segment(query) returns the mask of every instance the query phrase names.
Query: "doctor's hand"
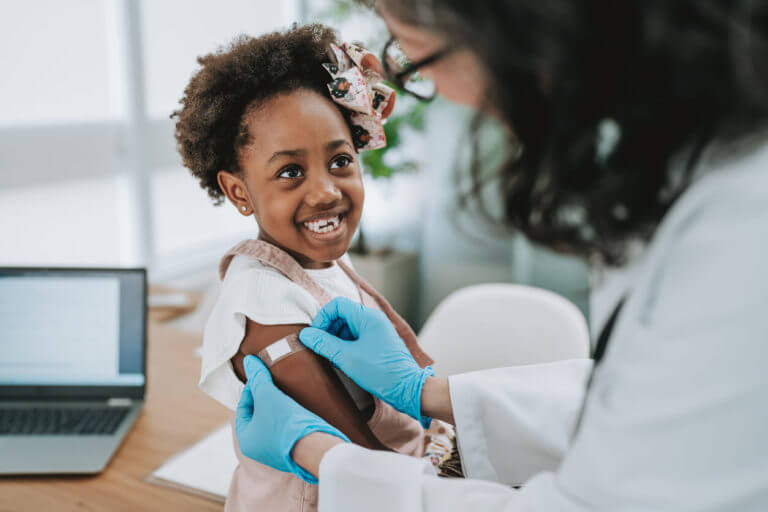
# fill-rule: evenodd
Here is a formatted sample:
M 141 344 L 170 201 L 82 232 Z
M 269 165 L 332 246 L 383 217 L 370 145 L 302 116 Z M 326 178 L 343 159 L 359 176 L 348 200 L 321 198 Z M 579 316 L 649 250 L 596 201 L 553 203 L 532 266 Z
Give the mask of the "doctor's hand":
M 339 297 L 324 306 L 313 321 L 311 326 L 300 331 L 300 339 L 304 345 L 327 359 L 346 374 L 360 386 L 381 400 L 398 410 L 422 422 L 425 427 L 429 425 L 429 418 L 422 417 L 422 389 L 427 378 L 434 374 L 432 367 L 420 368 L 389 320 L 382 312 L 365 307 L 348 299 Z
M 294 473 L 305 481 L 315 484 L 317 480 L 312 473 L 317 474 L 317 467 L 312 467 L 311 463 L 301 466 L 294 461 L 294 448 L 301 439 L 303 445 L 307 445 L 305 438 L 317 439 L 330 438 L 332 444 L 341 440 L 350 441 L 345 435 L 316 415 L 301 406 L 274 385 L 271 375 L 265 365 L 256 356 L 248 355 L 243 362 L 247 379 L 236 413 L 235 431 L 240 449 L 244 455 L 261 463 L 281 471 Z M 329 436 L 309 436 L 316 433 L 329 434 L 339 439 L 334 439 Z M 254 404 L 258 404 L 258 411 L 254 411 Z

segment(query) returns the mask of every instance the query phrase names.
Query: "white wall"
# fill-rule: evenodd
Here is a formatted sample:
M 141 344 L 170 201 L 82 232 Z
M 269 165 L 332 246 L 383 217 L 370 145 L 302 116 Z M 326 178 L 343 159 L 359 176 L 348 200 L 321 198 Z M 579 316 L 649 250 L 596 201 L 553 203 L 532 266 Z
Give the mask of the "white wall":
M 105 15 L 105 9 L 103 0 L 81 0 L 70 2 L 54 0 L 26 0 L 3 3 L 3 14 L 0 18 L 0 59 L 3 69 L 0 84 L 0 125 L 53 124 L 111 119 L 109 99 Z
M 241 34 L 256 36 L 266 32 L 285 28 L 298 19 L 297 3 L 290 0 L 275 1 L 269 0 L 173 0 L 149 1 L 145 0 L 142 5 L 143 49 L 146 77 L 147 110 L 150 117 L 164 119 L 175 109 L 183 90 L 196 67 L 196 57 L 213 51 L 231 42 L 234 37 Z

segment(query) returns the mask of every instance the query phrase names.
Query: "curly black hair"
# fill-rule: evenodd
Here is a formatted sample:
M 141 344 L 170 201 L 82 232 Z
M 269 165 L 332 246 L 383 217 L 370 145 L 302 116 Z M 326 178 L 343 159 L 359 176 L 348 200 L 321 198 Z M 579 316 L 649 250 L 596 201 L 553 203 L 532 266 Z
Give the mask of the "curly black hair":
M 462 204 L 483 206 L 481 193 L 489 179 L 498 184 L 504 204 L 504 216 L 490 216 L 552 249 L 586 257 L 595 256 L 609 263 L 622 263 L 628 240 L 650 237 L 670 207 L 690 183 L 690 176 L 703 149 L 715 141 L 722 147 L 760 130 L 768 123 L 768 2 L 762 0 L 488 0 L 480 2 L 461 0 L 432 0 L 428 5 L 418 0 L 358 0 L 369 5 L 375 2 L 401 21 L 448 35 L 448 40 L 477 54 L 489 70 L 488 110 L 499 114 L 512 130 L 512 146 L 520 147 L 498 171 L 490 175 L 477 164 L 472 169 L 474 185 Z M 600 132 L 608 126 L 621 134 L 612 152 L 600 154 Z M 687 152 L 689 159 L 683 175 L 670 175 L 670 159 Z M 480 123 L 474 124 L 475 139 Z
M 330 43 L 338 44 L 335 31 L 317 23 L 304 26 L 295 26 L 283 32 L 274 32 L 255 38 L 241 35 L 228 46 L 197 59 L 202 68 L 192 77 L 180 102 L 182 107 L 170 116 L 176 118 L 175 135 L 178 149 L 184 164 L 197 179 L 217 205 L 225 198 L 218 185 L 217 175 L 220 170 L 239 173 L 238 152 L 251 142 L 245 121 L 246 110 L 275 95 L 305 88 L 329 97 L 327 85 L 331 78 L 321 64 L 331 62 Z M 340 108 L 342 114 L 349 125 L 348 114 Z

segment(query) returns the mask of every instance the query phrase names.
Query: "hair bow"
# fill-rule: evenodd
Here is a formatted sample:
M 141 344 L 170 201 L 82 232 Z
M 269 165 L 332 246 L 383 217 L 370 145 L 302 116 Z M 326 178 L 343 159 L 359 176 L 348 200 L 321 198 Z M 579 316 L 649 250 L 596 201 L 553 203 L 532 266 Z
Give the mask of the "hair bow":
M 383 78 L 371 68 L 363 65 L 364 60 L 376 57 L 362 46 L 352 43 L 344 43 L 341 47 L 331 43 L 330 48 L 337 62 L 322 64 L 333 79 L 328 85 L 332 100 L 350 111 L 352 137 L 356 149 L 360 151 L 378 149 L 386 146 L 386 139 L 383 126 L 384 116 L 394 99 L 395 90 L 383 83 Z

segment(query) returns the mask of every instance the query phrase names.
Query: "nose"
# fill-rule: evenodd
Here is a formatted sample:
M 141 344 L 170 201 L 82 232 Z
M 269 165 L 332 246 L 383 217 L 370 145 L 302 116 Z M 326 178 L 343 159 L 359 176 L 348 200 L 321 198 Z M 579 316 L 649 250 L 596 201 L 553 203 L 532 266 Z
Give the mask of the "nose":
M 305 203 L 312 208 L 316 208 L 330 205 L 335 202 L 341 200 L 343 196 L 341 190 L 337 187 L 332 178 L 325 173 L 320 173 L 321 175 L 316 177 L 308 182 L 309 189 L 305 197 Z

